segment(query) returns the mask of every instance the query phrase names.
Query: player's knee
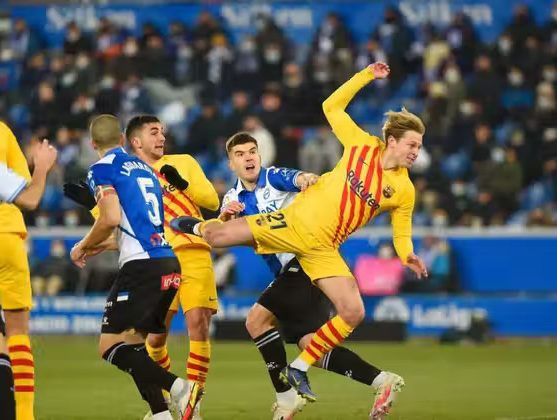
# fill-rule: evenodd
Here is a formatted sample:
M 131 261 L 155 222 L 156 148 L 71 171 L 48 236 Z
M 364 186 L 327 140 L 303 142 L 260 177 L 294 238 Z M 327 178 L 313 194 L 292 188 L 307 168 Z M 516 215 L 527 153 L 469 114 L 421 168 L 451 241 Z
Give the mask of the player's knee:
M 273 326 L 271 322 L 264 316 L 258 308 L 252 307 L 248 313 L 245 324 L 247 330 L 251 337 L 255 338 L 262 334 Z
M 338 315 L 349 325 L 354 328 L 360 324 L 363 320 L 365 316 L 365 310 L 363 304 L 355 304 L 348 306 L 348 305 L 338 309 Z
M 147 342 L 150 347 L 154 348 L 158 348 L 163 347 L 166 343 L 166 334 L 149 334 L 147 338 Z

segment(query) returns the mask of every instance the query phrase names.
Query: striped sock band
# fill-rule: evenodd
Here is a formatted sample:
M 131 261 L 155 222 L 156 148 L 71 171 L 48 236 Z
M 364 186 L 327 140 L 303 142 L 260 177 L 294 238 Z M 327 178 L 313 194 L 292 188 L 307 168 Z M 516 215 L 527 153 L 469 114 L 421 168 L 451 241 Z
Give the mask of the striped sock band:
M 148 342 L 146 342 L 146 349 L 150 357 L 160 366 L 167 371 L 170 370 L 171 362 L 170 358 L 168 353 L 166 344 L 160 347 L 154 347 L 150 346 Z
M 190 381 L 196 381 L 202 386 L 204 386 L 209 369 L 210 358 L 211 354 L 211 345 L 209 340 L 205 341 L 196 341 L 190 340 L 190 349 L 187 361 L 187 379 Z
M 324 355 L 341 343 L 352 333 L 353 328 L 349 325 L 337 315 L 330 320 L 319 329 L 312 337 L 310 342 L 299 356 L 303 361 L 310 365 L 312 365 Z
M 287 391 L 291 388 L 290 385 L 284 384 L 280 378 L 280 372 L 287 364 L 287 359 L 284 344 L 278 330 L 273 328 L 256 337 L 253 340 L 255 344 L 262 356 L 267 368 L 269 376 L 278 395 L 279 394 Z
M 35 375 L 34 362 L 29 335 L 15 335 L 8 338 L 7 343 L 13 371 L 17 418 L 32 420 L 34 417 L 33 411 L 35 384 Z

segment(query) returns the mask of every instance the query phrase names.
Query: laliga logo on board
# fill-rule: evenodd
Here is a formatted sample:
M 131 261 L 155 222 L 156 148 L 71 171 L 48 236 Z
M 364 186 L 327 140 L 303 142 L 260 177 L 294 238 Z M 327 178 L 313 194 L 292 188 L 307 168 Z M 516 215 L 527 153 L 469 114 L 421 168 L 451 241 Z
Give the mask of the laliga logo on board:
M 396 297 L 388 297 L 381 300 L 374 310 L 373 319 L 377 321 L 397 321 L 408 322 L 410 319 L 410 310 L 408 306 L 404 300 L 400 298 Z

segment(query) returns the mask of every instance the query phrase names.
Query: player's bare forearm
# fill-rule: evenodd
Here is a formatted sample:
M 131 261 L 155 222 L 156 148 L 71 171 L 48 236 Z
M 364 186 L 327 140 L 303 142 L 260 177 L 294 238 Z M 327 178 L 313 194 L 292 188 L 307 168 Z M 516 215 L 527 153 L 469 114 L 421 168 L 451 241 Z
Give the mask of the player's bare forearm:
M 81 242 L 81 248 L 86 251 L 91 248 L 96 248 L 110 237 L 116 227 L 120 224 L 121 214 L 120 203 L 118 197 L 110 186 L 106 188 L 98 188 L 98 201 L 99 215 L 90 231 Z
M 37 208 L 43 195 L 45 187 L 48 169 L 40 167 L 34 169 L 31 181 L 25 189 L 15 198 L 14 203 L 19 207 L 28 210 L 33 210 Z
M 356 74 L 350 79 L 334 91 L 323 103 L 323 110 L 326 116 L 336 112 L 343 112 L 356 94 L 366 85 L 374 79 L 373 73 L 367 67 Z
M 114 231 L 115 226 L 114 226 L 101 217 L 99 217 L 95 222 L 93 226 L 86 236 L 82 239 L 81 243 L 81 247 L 84 251 L 93 250 L 102 246 L 111 236 Z

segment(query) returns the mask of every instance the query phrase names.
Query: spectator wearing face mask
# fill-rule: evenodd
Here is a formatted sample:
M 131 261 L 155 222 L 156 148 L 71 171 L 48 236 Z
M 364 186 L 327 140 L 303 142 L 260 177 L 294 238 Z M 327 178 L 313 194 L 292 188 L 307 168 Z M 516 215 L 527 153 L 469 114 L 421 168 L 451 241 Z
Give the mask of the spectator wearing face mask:
M 58 294 L 63 290 L 68 290 L 72 289 L 71 285 L 77 280 L 77 273 L 70 260 L 64 241 L 59 239 L 55 239 L 51 242 L 49 255 L 35 266 L 31 278 L 32 289 L 35 296 L 54 296 Z
M 441 238 L 434 236 L 425 236 L 422 240 L 417 252 L 424 261 L 428 270 L 428 277 L 419 281 L 412 277 L 406 276 L 402 291 L 408 293 L 429 293 L 455 291 L 456 282 L 454 278 L 455 271 L 450 247 L 447 241 Z
M 517 67 L 512 67 L 507 76 L 507 80 L 502 95 L 502 104 L 507 116 L 516 121 L 524 121 L 528 115 L 528 111 L 534 104 L 534 93 L 531 87 L 527 85 L 523 71 Z

